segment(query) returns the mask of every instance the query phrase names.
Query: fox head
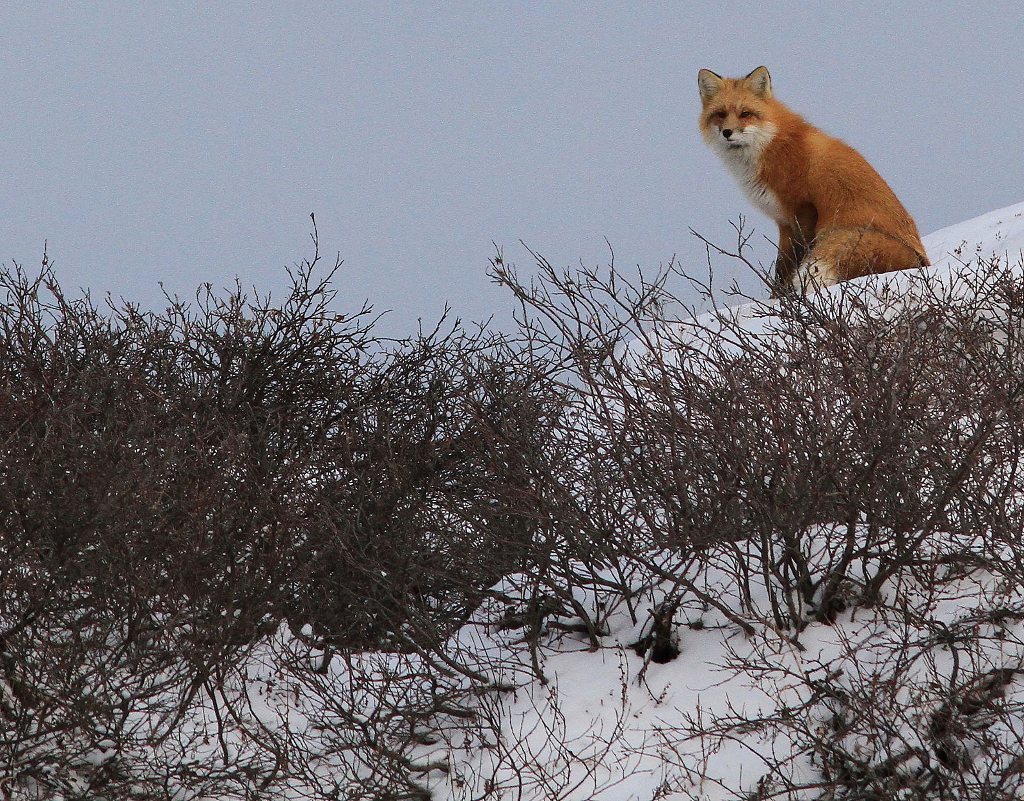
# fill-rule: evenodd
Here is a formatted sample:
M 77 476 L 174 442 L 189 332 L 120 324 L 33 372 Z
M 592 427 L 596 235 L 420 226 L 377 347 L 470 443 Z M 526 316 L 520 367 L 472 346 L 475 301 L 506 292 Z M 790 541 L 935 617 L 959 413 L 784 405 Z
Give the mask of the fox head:
M 700 126 L 706 142 L 724 158 L 755 158 L 778 130 L 772 121 L 772 97 L 771 78 L 766 67 L 760 66 L 741 79 L 724 78 L 707 69 L 701 69 L 698 74 L 698 83 L 702 105 Z

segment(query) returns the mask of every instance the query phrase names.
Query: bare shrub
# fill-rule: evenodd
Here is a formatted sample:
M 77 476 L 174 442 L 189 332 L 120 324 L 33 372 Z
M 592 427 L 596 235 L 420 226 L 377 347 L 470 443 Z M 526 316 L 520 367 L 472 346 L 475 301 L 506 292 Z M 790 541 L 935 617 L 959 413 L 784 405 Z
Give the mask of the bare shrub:
M 758 730 L 795 754 L 815 754 L 811 772 L 796 757 L 767 763 L 764 783 L 752 797 L 848 797 L 1009 798 L 1019 791 L 1019 702 L 999 700 L 1017 683 L 1020 657 L 990 658 L 990 636 L 964 624 L 951 642 L 947 624 L 949 594 L 959 581 L 982 581 L 977 600 L 983 618 L 1014 619 L 1020 587 L 1022 413 L 1020 324 L 1024 295 L 1020 269 L 992 260 L 954 273 L 886 276 L 807 297 L 791 297 L 689 315 L 668 286 L 681 278 L 711 298 L 711 291 L 671 264 L 654 276 L 629 278 L 616 269 L 559 271 L 538 256 L 539 277 L 526 284 L 499 256 L 494 273 L 522 303 L 521 324 L 528 337 L 560 366 L 559 381 L 581 390 L 577 400 L 582 466 L 574 475 L 580 539 L 591 545 L 574 552 L 572 583 L 610 591 L 617 606 L 645 597 L 649 632 L 639 651 L 665 641 L 665 610 L 684 611 L 691 620 L 710 610 L 748 634 L 776 632 L 782 643 L 756 655 L 738 655 L 730 671 L 803 688 L 802 701 L 788 699 L 762 717 L 694 717 L 680 742 L 726 743 Z M 777 646 L 802 651 L 802 634 L 812 623 L 847 624 L 858 616 L 882 620 L 897 633 L 879 644 L 878 668 L 854 671 L 828 664 L 790 674 L 778 664 Z M 951 673 L 935 649 L 961 648 L 960 669 Z M 857 665 L 861 644 L 837 649 L 836 665 Z M 839 736 L 821 720 L 857 720 Z M 681 773 L 695 771 L 692 753 L 683 747 Z M 611 591 L 608 566 L 614 563 L 621 582 Z M 740 228 L 736 257 L 743 258 L 746 239 Z
M 734 797 L 1004 799 L 1020 793 L 1022 502 L 1021 272 L 992 261 L 957 277 L 900 275 L 822 293 L 695 314 L 669 290 L 680 279 L 712 300 L 716 295 L 673 263 L 650 278 L 609 270 L 558 271 L 538 256 L 538 277 L 527 283 L 499 255 L 493 272 L 520 303 L 520 331 L 508 338 L 446 320 L 401 342 L 378 338 L 370 308 L 340 313 L 319 253 L 292 271 L 292 289 L 279 303 L 236 288 L 168 301 L 163 313 L 65 295 L 48 266 L 34 278 L 17 268 L 0 271 L 0 733 L 0 792 L 11 798 L 246 798 L 279 797 L 427 799 L 440 784 L 456 796 L 611 794 L 625 780 L 608 765 L 638 765 L 644 750 L 624 758 L 618 740 L 634 738 L 629 692 L 660 664 L 680 657 L 679 628 L 713 624 L 740 633 L 723 671 L 755 678 L 768 692 L 758 711 L 703 710 L 658 733 L 665 796 L 710 783 Z M 574 732 L 546 664 L 560 643 L 601 650 L 615 627 L 633 630 L 620 653 L 622 692 L 608 730 Z M 753 786 L 714 772 L 714 756 L 753 735 L 772 745 Z M 536 727 L 513 726 L 505 699 L 533 680 Z
M 759 542 L 780 588 L 775 624 L 799 628 L 811 613 L 830 619 L 853 580 L 869 603 L 896 569 L 915 565 L 919 546 L 936 533 L 989 532 L 1003 537 L 1019 462 L 1022 381 L 1017 322 L 1024 299 L 1016 273 L 993 263 L 976 276 L 969 292 L 944 290 L 939 279 L 922 277 L 912 302 L 884 302 L 863 289 L 844 285 L 823 296 L 757 303 L 681 321 L 670 319 L 684 309 L 665 284 L 680 271 L 673 264 L 652 279 L 630 282 L 615 270 L 560 273 L 540 259 L 540 281 L 526 287 L 508 266 L 498 262 L 495 273 L 524 304 L 523 328 L 562 365 L 561 381 L 584 389 L 579 401 L 588 457 L 578 497 L 587 508 L 576 519 L 591 522 L 590 542 L 608 542 L 610 555 L 670 548 L 682 554 L 728 543 Z M 813 535 L 825 524 L 834 524 L 828 575 L 813 580 L 809 563 Z M 985 561 L 992 547 L 966 558 Z
M 529 457 L 563 412 L 561 401 L 529 358 L 494 336 L 452 324 L 397 343 L 375 337 L 370 309 L 336 312 L 331 277 L 317 255 L 291 272 L 292 288 L 280 303 L 236 288 L 222 295 L 205 286 L 191 302 L 169 297 L 165 312 L 145 313 L 129 304 L 66 297 L 48 266 L 35 278 L 16 267 L 0 273 L 4 302 L 0 315 L 0 653 L 0 771 L 16 797 L 253 797 L 294 779 L 306 769 L 290 758 L 290 739 L 270 737 L 249 706 L 249 667 L 285 620 L 327 649 L 317 670 L 327 670 L 332 659 L 371 650 L 416 654 L 416 675 L 486 677 L 446 651 L 446 641 L 504 573 L 522 569 L 529 560 L 545 468 Z M 364 755 L 402 753 L 401 741 L 357 731 L 342 736 L 369 749 Z M 394 716 L 434 715 L 428 702 L 396 695 Z M 453 710 L 452 688 L 431 703 Z M 410 773 L 402 759 L 395 762 L 395 777 Z

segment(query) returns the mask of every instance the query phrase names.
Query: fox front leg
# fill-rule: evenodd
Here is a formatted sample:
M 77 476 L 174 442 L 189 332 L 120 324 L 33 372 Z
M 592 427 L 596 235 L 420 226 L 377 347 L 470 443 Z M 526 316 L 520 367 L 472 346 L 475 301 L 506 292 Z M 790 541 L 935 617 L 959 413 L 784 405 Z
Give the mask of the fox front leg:
M 796 235 L 790 226 L 779 225 L 778 254 L 775 264 L 774 284 L 771 297 L 777 298 L 792 291 L 794 277 L 798 266 L 806 251 L 802 238 Z

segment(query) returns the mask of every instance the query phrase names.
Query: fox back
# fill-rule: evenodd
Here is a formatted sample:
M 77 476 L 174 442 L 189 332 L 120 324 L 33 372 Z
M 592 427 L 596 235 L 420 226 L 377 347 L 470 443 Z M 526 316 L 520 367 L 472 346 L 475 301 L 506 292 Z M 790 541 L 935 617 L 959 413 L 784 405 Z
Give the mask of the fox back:
M 700 126 L 706 142 L 722 159 L 754 206 L 778 223 L 779 235 L 775 292 L 806 290 L 864 275 L 929 265 L 915 222 L 885 181 L 855 149 L 819 130 L 775 98 L 768 69 L 761 66 L 743 78 L 724 78 L 706 69 L 697 75 L 702 107 Z

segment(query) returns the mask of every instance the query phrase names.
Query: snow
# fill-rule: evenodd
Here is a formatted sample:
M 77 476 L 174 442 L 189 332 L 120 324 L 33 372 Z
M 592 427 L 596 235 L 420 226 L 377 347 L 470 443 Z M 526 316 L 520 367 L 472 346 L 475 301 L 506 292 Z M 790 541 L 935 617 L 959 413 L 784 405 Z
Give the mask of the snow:
M 944 228 L 925 237 L 923 241 L 934 267 L 953 268 L 965 262 L 972 262 L 979 258 L 986 259 L 994 255 L 1003 258 L 1006 263 L 1016 263 L 1024 250 L 1024 202 L 987 213 L 967 221 Z
M 914 606 L 914 615 L 897 621 L 891 613 L 899 604 L 842 616 L 834 627 L 815 623 L 798 636 L 766 627 L 768 592 L 762 585 L 745 617 L 757 627 L 752 637 L 718 614 L 690 601 L 677 614 L 680 656 L 667 664 L 645 663 L 631 648 L 643 629 L 620 608 L 609 620 L 611 632 L 596 652 L 582 640 L 552 632 L 546 643 L 543 667 L 550 684 L 531 683 L 506 704 L 504 737 L 516 746 L 516 766 L 487 764 L 485 754 L 448 752 L 447 757 L 472 765 L 465 773 L 486 776 L 501 798 L 646 800 L 651 799 L 729 799 L 750 788 L 764 772 L 764 759 L 769 753 L 786 762 L 793 778 L 811 781 L 811 764 L 801 753 L 785 754 L 794 747 L 784 732 L 772 735 L 770 725 L 745 737 L 699 737 L 695 734 L 717 718 L 770 719 L 780 710 L 808 704 L 814 682 L 846 674 L 854 691 L 877 677 L 915 680 L 902 686 L 891 701 L 894 714 L 908 705 L 907 692 L 948 682 L 954 668 L 951 652 L 933 663 L 922 657 L 935 621 L 951 628 L 972 624 L 977 609 L 1024 608 L 1024 596 L 1002 594 L 991 575 L 952 581 L 930 597 L 913 587 L 893 587 L 893 593 Z M 978 638 L 976 649 L 966 648 L 957 656 L 988 669 L 1021 662 L 1024 651 L 1024 626 L 1020 622 Z M 728 569 L 696 577 L 735 610 L 743 606 Z M 891 660 L 903 640 L 921 646 L 919 666 L 906 675 Z M 459 799 L 480 797 L 442 782 L 435 785 L 436 799 Z M 918 719 L 893 721 L 893 726 L 905 732 L 923 724 L 923 712 Z M 923 711 L 934 711 L 939 695 L 922 703 Z M 1017 686 L 1010 695 L 1024 702 L 1024 688 Z

